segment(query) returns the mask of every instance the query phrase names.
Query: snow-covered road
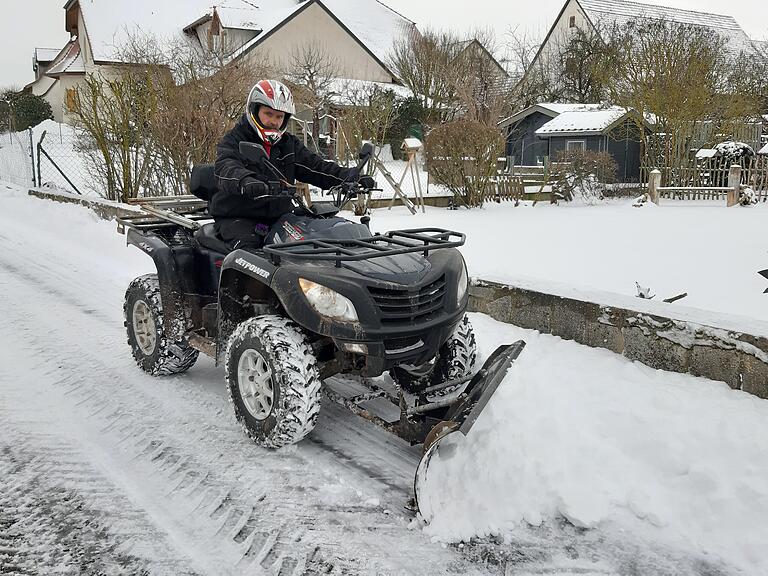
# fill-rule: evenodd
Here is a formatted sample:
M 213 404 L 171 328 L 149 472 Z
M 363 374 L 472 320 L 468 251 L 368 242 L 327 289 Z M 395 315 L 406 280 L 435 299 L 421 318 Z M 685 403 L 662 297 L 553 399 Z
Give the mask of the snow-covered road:
M 28 198 L 23 191 L 0 184 L 0 561 L 0 573 L 39 574 L 515 574 L 739 574 L 739 563 L 668 539 L 627 531 L 627 525 L 597 522 L 588 530 L 558 516 L 547 516 L 530 483 L 540 477 L 533 474 L 507 489 L 523 501 L 531 490 L 527 522 L 487 530 L 487 536 L 449 545 L 442 543 L 404 508 L 420 451 L 334 406 L 325 406 L 318 428 L 300 445 L 274 452 L 252 445 L 236 423 L 227 399 L 222 370 L 203 357 L 185 376 L 150 378 L 135 367 L 125 340 L 121 306 L 125 288 L 132 277 L 152 270 L 153 264 L 135 250 L 125 248 L 112 223 L 101 221 L 82 208 Z M 499 338 L 535 338 L 539 366 L 548 346 L 568 364 L 588 371 L 584 347 L 509 327 L 503 329 L 485 317 L 475 316 L 481 347 L 488 351 Z M 765 494 L 751 488 L 758 510 L 765 505 Z M 654 381 L 649 369 L 646 379 L 626 380 L 636 386 Z M 474 494 L 469 504 L 483 505 L 482 494 Z M 493 471 L 483 470 L 484 487 Z M 631 373 L 633 364 L 616 358 Z M 762 409 L 748 402 L 747 413 Z M 499 505 L 510 505 L 509 499 L 498 497 Z M 592 374 L 596 387 L 602 375 Z M 534 520 L 536 509 L 545 514 Z

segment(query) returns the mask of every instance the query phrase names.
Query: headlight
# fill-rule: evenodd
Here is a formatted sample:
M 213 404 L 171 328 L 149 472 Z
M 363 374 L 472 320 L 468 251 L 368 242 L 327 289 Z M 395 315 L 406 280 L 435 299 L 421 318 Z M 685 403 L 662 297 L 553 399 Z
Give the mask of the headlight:
M 359 322 L 356 310 L 353 304 L 349 299 L 335 291 L 327 287 L 303 278 L 299 278 L 299 284 L 305 296 L 312 307 L 320 314 L 329 318 L 346 322 Z
M 460 305 L 467 291 L 468 283 L 468 278 L 466 264 L 462 262 L 463 266 L 458 280 L 457 293 L 457 306 L 461 306 Z

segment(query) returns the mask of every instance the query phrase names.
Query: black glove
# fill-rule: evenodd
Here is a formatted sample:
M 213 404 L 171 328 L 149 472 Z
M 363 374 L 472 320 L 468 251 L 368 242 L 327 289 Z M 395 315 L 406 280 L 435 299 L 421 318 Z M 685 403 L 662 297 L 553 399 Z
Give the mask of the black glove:
M 361 187 L 365 189 L 370 189 L 375 187 L 376 183 L 374 179 L 370 176 L 366 175 L 360 175 L 359 171 L 357 167 L 353 167 L 348 171 L 347 181 L 354 182 L 358 182 Z
M 358 182 L 360 186 L 364 189 L 368 190 L 372 189 L 376 187 L 376 183 L 373 177 L 368 175 L 364 175 L 359 178 Z
M 264 195 L 268 194 L 268 188 L 266 183 L 253 177 L 247 177 L 243 179 L 240 188 L 240 193 L 244 196 L 252 200 Z

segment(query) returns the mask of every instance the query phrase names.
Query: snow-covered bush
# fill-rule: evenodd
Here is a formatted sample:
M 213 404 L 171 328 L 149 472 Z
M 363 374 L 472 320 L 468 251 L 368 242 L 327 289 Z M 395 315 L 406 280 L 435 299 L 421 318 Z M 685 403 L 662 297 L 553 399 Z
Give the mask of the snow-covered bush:
M 743 142 L 733 141 L 726 141 L 716 145 L 715 148 L 720 154 L 720 161 L 727 167 L 734 163 L 740 163 L 742 159 L 748 159 L 754 157 L 755 153 L 751 146 Z
M 742 191 L 739 200 L 740 205 L 745 206 L 753 205 L 758 203 L 758 196 L 752 188 L 747 188 Z
M 572 150 L 570 151 L 560 151 L 555 158 L 556 162 L 562 165 L 553 184 L 553 193 L 557 196 L 569 201 L 579 196 L 588 202 L 593 202 L 603 199 L 607 184 L 614 183 L 618 167 L 616 161 L 610 153 L 581 150 Z

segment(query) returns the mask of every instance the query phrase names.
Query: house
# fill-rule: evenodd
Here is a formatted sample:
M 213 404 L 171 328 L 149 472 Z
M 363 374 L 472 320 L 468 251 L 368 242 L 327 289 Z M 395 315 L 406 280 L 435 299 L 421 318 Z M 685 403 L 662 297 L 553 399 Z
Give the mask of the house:
M 560 57 L 562 51 L 576 30 L 599 34 L 601 29 L 623 24 L 631 20 L 642 19 L 661 20 L 711 29 L 726 39 L 728 46 L 735 51 L 747 50 L 757 46 L 732 16 L 721 15 L 648 4 L 626 0 L 566 0 L 534 58 L 526 76 L 533 71 L 539 72 L 550 70 L 548 63 Z
M 43 97 L 50 104 L 55 122 L 63 122 L 66 114 L 74 105 L 74 90 L 77 85 L 85 76 L 85 69 L 83 57 L 78 40 L 74 37 L 60 50 L 36 48 L 33 63 L 33 67 L 37 79 L 25 88 L 35 95 Z
M 73 102 L 74 88 L 84 75 L 125 63 L 119 49 L 133 35 L 151 35 L 162 41 L 185 35 L 203 47 L 220 50 L 230 59 L 269 63 L 278 70 L 287 68 L 294 50 L 309 43 L 316 43 L 335 64 L 340 77 L 359 80 L 390 83 L 396 79 L 386 63 L 389 50 L 398 37 L 414 28 L 414 23 L 376 0 L 221 0 L 214 8 L 209 0 L 135 0 L 128 2 L 95 2 L 91 0 L 69 0 L 65 5 L 65 26 L 71 37 L 70 42 L 51 60 L 51 52 L 36 52 L 37 78 L 27 88 L 49 100 L 57 120 L 65 120 Z
M 641 147 L 635 112 L 620 107 L 595 104 L 570 104 L 542 103 L 530 107 L 502 121 L 499 126 L 507 132 L 507 155 L 513 157 L 514 163 L 529 166 L 542 164 L 547 157 L 555 157 L 560 151 L 581 150 L 610 153 L 618 164 L 617 179 L 621 182 L 638 182 L 640 173 Z M 644 122 L 645 129 L 650 129 L 648 123 Z

